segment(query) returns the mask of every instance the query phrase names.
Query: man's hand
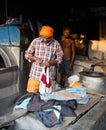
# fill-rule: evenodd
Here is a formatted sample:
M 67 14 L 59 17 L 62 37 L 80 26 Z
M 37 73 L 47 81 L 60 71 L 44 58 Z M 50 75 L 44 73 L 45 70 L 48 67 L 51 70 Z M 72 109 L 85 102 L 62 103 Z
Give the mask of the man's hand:
M 42 64 L 42 59 L 37 57 L 35 59 L 36 63 L 41 64 Z
M 51 66 L 50 65 L 50 62 L 44 62 L 43 65 L 47 67 Z

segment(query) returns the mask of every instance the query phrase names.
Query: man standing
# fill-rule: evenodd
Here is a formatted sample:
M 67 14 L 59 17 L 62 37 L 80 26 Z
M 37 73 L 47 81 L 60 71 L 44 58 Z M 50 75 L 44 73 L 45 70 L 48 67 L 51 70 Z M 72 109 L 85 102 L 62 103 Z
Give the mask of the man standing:
M 59 66 L 60 78 L 60 84 L 63 86 L 61 87 L 66 87 L 65 84 L 65 79 L 72 75 L 73 71 L 73 67 L 75 56 L 75 44 L 73 39 L 71 39 L 70 34 L 71 31 L 69 27 L 63 29 L 63 34 L 61 38 L 61 45 L 63 50 L 64 56 L 63 55 L 63 60 Z
M 54 79 L 55 75 L 55 68 L 56 64 L 60 64 L 62 60 L 63 54 L 63 52 L 61 46 L 59 42 L 53 38 L 54 33 L 54 29 L 50 26 L 42 26 L 39 34 L 41 35 L 37 38 L 33 39 L 33 40 L 30 44 L 28 48 L 25 52 L 25 57 L 28 61 L 32 62 L 31 69 L 29 75 L 28 83 L 27 87 L 27 91 L 30 92 L 38 92 L 41 78 L 42 72 L 42 70 L 44 66 L 49 67 L 51 83 Z

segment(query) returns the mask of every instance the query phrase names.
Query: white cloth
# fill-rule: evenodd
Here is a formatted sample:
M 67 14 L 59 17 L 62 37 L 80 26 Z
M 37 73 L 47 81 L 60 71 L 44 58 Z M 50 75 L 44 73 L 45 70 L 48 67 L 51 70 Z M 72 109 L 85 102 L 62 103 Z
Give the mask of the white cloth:
M 43 67 L 42 72 L 42 74 L 40 84 L 39 90 L 40 94 L 42 94 L 51 93 L 52 91 L 50 79 L 49 74 L 49 67 Z

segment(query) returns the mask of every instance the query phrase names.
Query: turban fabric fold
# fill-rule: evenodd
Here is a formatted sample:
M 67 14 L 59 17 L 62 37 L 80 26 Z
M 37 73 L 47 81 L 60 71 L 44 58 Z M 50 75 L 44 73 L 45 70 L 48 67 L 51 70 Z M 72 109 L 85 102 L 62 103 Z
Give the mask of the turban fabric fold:
M 40 29 L 40 34 L 41 36 L 52 37 L 54 33 L 54 29 L 52 27 L 48 26 L 42 26 L 41 31 Z

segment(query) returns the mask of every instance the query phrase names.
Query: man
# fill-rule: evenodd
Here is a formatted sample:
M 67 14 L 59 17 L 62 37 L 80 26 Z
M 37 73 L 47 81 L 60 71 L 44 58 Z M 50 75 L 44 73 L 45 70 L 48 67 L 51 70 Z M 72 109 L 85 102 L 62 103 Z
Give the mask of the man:
M 72 75 L 73 71 L 73 67 L 75 56 L 75 44 L 73 39 L 71 39 L 70 35 L 71 29 L 67 27 L 68 28 L 64 28 L 63 30 L 63 34 L 61 38 L 61 45 L 63 50 L 64 56 L 63 55 L 63 60 L 59 66 L 60 78 L 60 84 L 63 86 L 61 87 L 66 87 L 65 84 L 65 82 L 66 78 L 67 78 Z
M 32 62 L 31 69 L 29 74 L 29 78 L 27 87 L 27 91 L 30 92 L 37 92 L 39 91 L 39 87 L 42 73 L 43 66 L 49 67 L 50 72 L 50 76 L 51 82 L 54 80 L 55 74 L 55 68 L 56 64 L 60 64 L 62 60 L 63 54 L 63 52 L 61 46 L 59 42 L 53 38 L 54 33 L 54 29 L 50 26 L 42 26 L 42 27 L 39 34 L 41 35 L 39 37 L 34 39 L 30 44 L 28 48 L 25 52 L 25 57 L 27 60 Z

